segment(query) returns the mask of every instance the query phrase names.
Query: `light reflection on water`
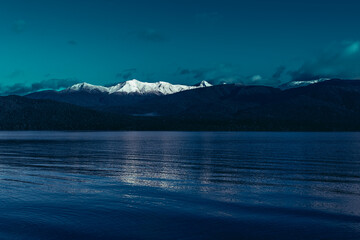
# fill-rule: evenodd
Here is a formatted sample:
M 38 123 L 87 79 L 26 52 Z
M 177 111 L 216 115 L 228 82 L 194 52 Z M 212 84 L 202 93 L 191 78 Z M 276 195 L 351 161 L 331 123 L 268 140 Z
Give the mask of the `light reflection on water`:
M 120 239 L 220 239 L 360 239 L 360 133 L 274 133 L 150 132 L 0 132 L 0 239 Z

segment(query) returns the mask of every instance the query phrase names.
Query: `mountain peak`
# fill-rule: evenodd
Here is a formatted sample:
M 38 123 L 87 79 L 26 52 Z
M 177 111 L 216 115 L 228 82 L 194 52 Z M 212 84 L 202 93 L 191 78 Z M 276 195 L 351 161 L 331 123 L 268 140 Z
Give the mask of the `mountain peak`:
M 209 87 L 214 86 L 208 82 L 204 80 L 200 82 L 197 86 L 202 87 Z
M 142 82 L 136 79 L 131 79 L 133 80 L 128 80 L 122 83 L 135 84 L 139 84 L 144 83 L 146 82 Z

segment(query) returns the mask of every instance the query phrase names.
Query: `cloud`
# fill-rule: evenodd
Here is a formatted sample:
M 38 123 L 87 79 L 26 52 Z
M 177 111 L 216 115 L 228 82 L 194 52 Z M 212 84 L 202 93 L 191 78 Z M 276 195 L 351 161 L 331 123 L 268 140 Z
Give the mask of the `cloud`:
M 0 87 L 1 91 L 1 95 L 24 95 L 36 91 L 48 89 L 57 90 L 65 88 L 77 83 L 77 81 L 73 79 L 47 79 L 49 80 L 45 80 L 38 82 L 32 83 L 31 85 L 27 85 L 23 83 L 18 83 L 8 86 L 2 86 Z
M 250 78 L 252 82 L 256 83 L 261 81 L 262 79 L 263 81 L 263 77 L 260 75 L 253 75 L 255 76 L 251 76 L 251 78 Z
M 317 56 L 314 59 L 304 62 L 302 66 L 298 69 L 294 71 L 290 71 L 289 73 L 293 80 L 310 80 L 320 78 L 348 78 L 346 79 L 360 78 L 360 41 L 348 41 L 344 42 L 338 43 L 333 44 L 328 48 L 323 51 Z
M 5 77 L 12 80 L 15 79 L 22 77 L 24 74 L 25 73 L 21 70 L 16 70 L 14 71 Z
M 263 81 L 264 85 L 273 86 L 277 86 L 283 83 L 284 82 L 288 82 L 289 80 L 289 76 L 286 71 L 287 68 L 284 66 L 280 66 L 278 67 L 277 67 L 273 74 L 268 77 L 266 77 L 262 78 L 262 83 Z
M 281 67 L 274 73 L 272 78 L 266 77 L 259 74 L 245 75 L 241 74 L 242 71 L 237 67 L 231 64 L 221 64 L 211 68 L 198 68 L 194 69 L 184 68 L 179 68 L 175 74 L 179 80 L 179 81 L 193 83 L 197 83 L 203 80 L 205 80 L 214 85 L 225 84 L 251 85 L 266 85 L 273 86 L 279 84 L 278 80 L 274 81 L 275 77 L 280 77 L 285 70 L 285 67 Z
M 137 72 L 136 68 L 132 68 L 130 69 L 126 69 L 116 74 L 116 78 L 119 79 L 126 81 L 127 80 L 131 80 L 129 79 L 134 78 L 134 74 Z
M 203 13 L 199 13 L 195 15 L 196 19 L 198 19 L 198 20 L 210 23 L 218 22 L 223 16 L 220 13 L 216 12 L 205 12 Z
M 163 42 L 167 40 L 167 38 L 163 36 L 160 32 L 154 29 L 149 28 L 139 32 L 136 34 L 139 39 L 144 41 L 153 42 Z
M 286 69 L 286 67 L 284 66 L 279 66 L 274 73 L 271 78 L 274 80 L 280 80 L 282 76 Z
M 74 46 L 78 45 L 78 42 L 74 40 L 69 40 L 67 43 L 70 45 Z
M 254 81 L 250 78 L 254 76 L 244 76 L 240 74 L 237 68 L 230 64 L 221 64 L 217 66 L 212 68 L 184 69 L 180 68 L 176 73 L 176 75 L 184 80 L 191 81 L 195 83 L 205 80 L 213 84 L 223 84 L 225 83 L 230 84 L 234 83 L 239 84 L 253 83 Z
M 205 69 L 207 68 L 201 69 L 201 68 L 199 69 L 180 69 L 179 68 L 178 73 L 180 76 L 184 76 L 193 78 L 197 80 L 203 80 L 208 77 L 206 76 L 212 73 L 211 72 L 214 70 L 210 69 Z
M 18 20 L 14 22 L 12 28 L 14 32 L 19 33 L 23 32 L 25 31 L 27 27 L 27 23 L 23 20 Z
M 197 81 L 205 80 L 211 82 L 212 84 L 233 83 L 238 83 L 246 85 L 255 84 L 261 84 L 271 86 L 277 86 L 285 82 L 292 80 L 301 81 L 312 80 L 322 78 L 358 79 L 360 79 L 360 41 L 344 41 L 332 44 L 311 59 L 304 62 L 301 66 L 294 70 L 289 70 L 288 67 L 280 66 L 275 69 L 274 73 L 267 76 L 257 74 L 249 75 L 243 75 L 239 69 L 232 65 L 226 64 L 220 65 L 212 68 L 180 69 L 177 72 L 178 76 L 184 80 L 191 81 Z

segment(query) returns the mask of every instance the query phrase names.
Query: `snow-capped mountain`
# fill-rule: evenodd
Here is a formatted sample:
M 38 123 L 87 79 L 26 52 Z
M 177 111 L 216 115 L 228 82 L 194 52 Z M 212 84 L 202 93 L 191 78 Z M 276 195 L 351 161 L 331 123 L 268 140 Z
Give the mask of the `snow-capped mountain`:
M 303 87 L 314 84 L 330 80 L 330 78 L 321 78 L 319 79 L 303 81 L 291 81 L 287 83 L 281 85 L 280 88 L 283 89 L 287 89 L 294 88 Z
M 96 93 L 119 94 L 124 94 L 145 95 L 149 94 L 158 95 L 167 95 L 172 94 L 183 91 L 188 90 L 199 88 L 213 86 L 209 83 L 203 80 L 198 86 L 177 85 L 166 82 L 161 82 L 163 81 L 153 83 L 143 82 L 142 82 L 135 79 L 120 83 L 116 85 L 108 87 L 94 85 L 86 83 L 82 83 L 76 84 L 62 91 L 65 92 L 81 92 Z
M 204 81 L 202 81 L 196 86 L 199 87 L 209 87 L 214 86 L 208 82 L 203 80 Z
M 106 87 L 89 84 L 84 82 L 85 83 L 79 83 L 72 86 L 64 90 L 64 92 L 78 92 L 82 91 L 87 92 L 94 92 L 106 93 L 108 92 L 108 88 Z
M 134 79 L 108 87 L 95 85 L 85 83 L 78 83 L 64 90 L 59 91 L 53 90 L 40 91 L 32 93 L 26 96 L 35 99 L 49 99 L 55 101 L 64 102 L 76 105 L 88 107 L 100 107 L 121 106 L 134 104 L 135 102 L 144 101 L 151 98 L 174 94 L 179 92 L 212 86 L 209 82 L 203 81 L 195 86 L 179 85 L 166 82 L 157 82 L 153 83 L 143 82 Z

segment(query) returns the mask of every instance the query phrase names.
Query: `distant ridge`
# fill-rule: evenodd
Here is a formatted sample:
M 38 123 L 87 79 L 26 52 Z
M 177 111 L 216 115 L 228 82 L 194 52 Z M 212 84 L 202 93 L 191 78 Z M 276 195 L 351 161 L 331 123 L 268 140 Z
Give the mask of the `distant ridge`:
M 142 88 L 129 89 L 120 87 L 124 92 L 109 93 L 109 88 L 100 88 L 85 84 L 80 84 L 63 91 L 46 91 L 29 94 L 27 98 L 48 99 L 52 101 L 29 101 L 24 98 L 4 98 L 0 113 L 0 129 L 43 129 L 45 125 L 49 129 L 100 129 L 169 130 L 225 130 L 266 131 L 360 131 L 360 80 L 347 80 L 333 79 L 324 81 L 312 82 L 305 86 L 283 89 L 264 86 L 244 86 L 233 84 L 218 85 L 210 87 L 197 87 L 171 94 L 156 95 L 152 90 L 145 89 L 147 94 L 142 94 Z M 60 104 L 53 101 L 63 102 L 74 104 Z M 80 108 L 74 105 L 84 106 L 87 108 Z M 134 81 L 136 87 L 141 86 Z M 82 124 L 78 126 L 77 121 Z
M 294 80 L 286 83 L 279 86 L 279 88 L 283 89 L 287 89 L 294 88 L 303 87 L 314 84 L 320 83 L 325 81 L 332 80 L 329 78 L 318 78 L 320 79 L 306 80 Z

